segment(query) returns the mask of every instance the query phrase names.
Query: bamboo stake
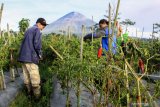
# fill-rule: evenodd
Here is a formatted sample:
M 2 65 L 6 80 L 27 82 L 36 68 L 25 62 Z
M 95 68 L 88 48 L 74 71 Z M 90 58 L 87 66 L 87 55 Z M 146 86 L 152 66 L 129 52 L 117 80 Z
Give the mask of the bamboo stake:
M 125 62 L 125 63 L 129 68 L 131 72 L 135 77 L 137 81 L 138 94 L 137 98 L 138 97 L 137 101 L 138 103 L 138 107 L 141 107 L 141 95 L 139 82 L 141 78 L 139 78 L 137 74 L 135 72 L 131 67 L 127 61 L 126 59 Z
M 0 90 L 4 89 L 3 88 L 3 84 L 2 75 L 0 71 Z
M 6 87 L 5 80 L 3 72 L 3 70 L 1 68 L 0 75 L 0 90 L 4 90 Z
M 10 75 L 11 81 L 15 81 L 15 71 L 13 67 L 10 67 Z
M 5 41 L 4 32 L 4 31 L 2 31 L 2 37 Z
M 138 103 L 138 107 L 141 107 L 141 92 L 140 92 L 140 84 L 139 83 L 140 83 L 140 80 L 141 78 L 138 77 L 138 75 L 135 72 L 131 67 L 127 61 L 127 60 L 125 60 L 125 65 L 127 65 L 129 68 L 132 74 L 134 75 L 137 81 L 137 89 L 138 89 L 137 103 Z M 128 100 L 127 100 L 128 101 Z M 127 102 L 128 103 L 128 102 Z M 128 105 L 128 104 L 127 105 Z
M 68 39 L 70 40 L 71 35 L 70 26 L 68 28 Z
M 152 35 L 152 50 L 154 45 L 154 39 L 153 41 L 154 37 L 153 39 L 154 35 L 154 31 L 155 29 L 154 25 L 156 24 L 153 24 L 153 29 L 151 37 Z M 153 56 L 153 50 L 151 51 L 152 53 Z
M 118 100 L 119 104 L 119 107 L 121 107 L 121 102 L 120 104 L 121 96 L 121 92 L 120 85 L 118 85 L 118 98 L 119 102 Z
M 137 87 L 138 91 L 137 102 L 138 107 L 142 107 L 141 101 L 141 97 L 140 84 L 140 79 L 137 79 Z
M 4 6 L 4 3 L 1 4 L 0 15 L 0 36 L 1 34 L 1 26 L 2 14 Z
M 109 49 L 108 60 L 111 60 L 112 50 L 112 46 L 111 33 L 111 6 L 109 2 L 109 21 L 108 30 L 109 34 L 108 37 Z M 107 87 L 105 87 L 105 105 L 108 106 L 109 100 L 108 102 L 109 97 L 110 85 L 109 83 L 111 80 L 109 76 L 108 79 L 106 77 L 107 82 L 106 80 Z
M 7 22 L 7 32 L 9 45 L 10 45 L 11 41 L 10 32 L 9 24 Z
M 9 39 L 10 37 L 10 30 L 8 22 L 7 24 L 7 32 Z
M 13 49 L 10 49 L 10 63 L 11 61 L 10 68 L 10 75 L 11 81 L 15 81 L 15 76 L 14 65 L 13 67 L 14 63 L 13 54 Z
M 120 4 L 120 0 L 118 0 L 116 11 L 116 14 L 114 20 L 112 31 L 112 35 L 111 38 L 113 41 L 114 31 L 114 30 L 116 26 L 117 19 L 119 10 Z
M 6 87 L 4 75 L 3 71 L 2 70 L 2 75 L 3 85 L 3 89 L 6 89 Z
M 111 6 L 109 2 L 109 27 L 108 25 L 109 31 L 108 29 L 109 33 L 109 39 L 108 37 L 109 48 L 109 53 L 113 52 L 111 51 L 112 49 L 111 50 L 112 46 L 111 33 Z M 112 33 L 113 33 L 113 32 L 112 31 Z
M 86 26 L 82 25 L 82 31 L 81 40 L 81 44 L 80 57 L 81 63 L 83 59 L 83 36 L 85 32 L 85 27 Z
M 128 76 L 128 71 L 126 63 L 125 66 L 125 70 L 126 82 L 126 86 L 127 90 L 130 90 L 129 89 L 129 85 Z M 129 92 L 127 91 L 127 106 L 127 107 L 131 106 L 129 105 L 130 101 L 129 98 L 130 98 L 129 96 Z
M 71 107 L 70 95 L 69 92 L 70 94 L 69 87 L 69 83 L 71 80 L 71 72 L 70 68 L 71 70 L 70 66 L 66 67 L 68 68 L 66 77 L 67 85 L 67 90 L 66 103 L 66 107 Z M 67 46 L 68 52 L 67 54 L 68 58 L 67 60 L 70 60 L 70 54 L 69 53 L 70 49 L 70 45 L 68 42 Z M 69 36 L 68 41 L 70 41 L 71 37 L 70 39 L 71 34 L 71 30 L 69 26 L 68 29 L 68 36 L 69 34 L 68 38 Z
M 91 27 L 92 35 L 92 51 L 93 49 L 93 34 L 94 30 L 93 32 L 93 26 Z M 92 23 L 93 21 L 93 15 L 92 17 Z
M 2 37 L 2 32 L 0 30 L 0 40 Z
M 50 44 L 50 47 L 55 54 L 62 60 L 63 60 L 63 57 L 53 48 Z
M 77 88 L 77 107 L 80 107 L 80 95 L 81 91 L 80 87 L 81 75 L 81 71 L 79 71 L 78 79 Z M 85 33 L 85 27 L 86 26 L 82 25 L 82 29 L 81 42 L 80 56 L 81 64 L 83 60 L 83 37 Z

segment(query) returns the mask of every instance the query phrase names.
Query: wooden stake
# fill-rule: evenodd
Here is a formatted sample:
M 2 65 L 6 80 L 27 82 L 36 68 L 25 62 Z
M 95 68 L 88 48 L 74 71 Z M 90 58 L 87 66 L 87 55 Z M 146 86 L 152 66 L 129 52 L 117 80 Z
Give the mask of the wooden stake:
M 15 81 L 15 71 L 13 67 L 10 67 L 10 77 L 11 81 Z
M 136 39 L 138 36 L 138 32 L 136 27 Z
M 125 64 L 125 69 L 126 81 L 127 94 L 127 107 L 130 107 L 130 102 L 129 97 L 130 99 L 129 95 L 129 91 L 128 93 L 129 87 L 128 74 L 127 64 Z
M 4 90 L 6 87 L 5 80 L 3 72 L 3 70 L 1 70 L 0 73 L 0 90 Z
M 80 57 L 81 62 L 83 59 L 83 38 L 85 31 L 85 27 L 86 26 L 82 25 L 82 31 L 81 40 L 81 44 Z
M 50 47 L 55 54 L 62 60 L 63 60 L 63 57 L 53 48 L 50 44 Z
M 10 30 L 8 22 L 7 24 L 7 28 L 8 40 L 10 46 L 11 39 L 10 34 Z
M 68 28 L 68 40 L 70 40 L 71 36 L 71 34 L 70 25 Z
M 0 36 L 1 34 L 1 24 L 2 16 L 4 5 L 4 3 L 1 4 L 0 15 Z
M 111 55 L 112 51 L 112 45 L 111 32 L 111 6 L 109 2 L 109 27 L 108 25 L 109 31 L 109 36 L 108 40 L 109 46 L 109 52 Z M 112 31 L 112 33 L 113 33 L 113 32 Z
M 121 100 L 121 89 L 119 88 L 121 88 L 119 84 L 118 87 L 118 98 L 119 102 L 118 100 L 119 104 L 118 103 L 119 107 L 121 107 L 121 102 L 120 104 Z
M 4 33 L 4 31 L 1 32 L 2 36 L 2 39 L 5 40 Z
M 80 96 L 81 90 L 80 86 L 81 76 L 81 69 L 78 74 L 77 81 L 77 107 L 80 107 L 80 99 L 81 101 Z M 80 60 L 82 64 L 83 58 L 83 37 L 85 34 L 85 27 L 86 26 L 82 25 L 82 29 L 81 42 L 80 55 Z
M 92 51 L 93 49 L 93 35 L 94 29 L 93 31 L 93 26 L 91 27 L 92 37 Z M 92 23 L 93 21 L 93 15 L 92 17 Z
M 120 4 L 120 0 L 118 0 L 116 11 L 116 14 L 114 20 L 112 31 L 112 36 L 111 37 L 113 41 L 114 31 L 114 30 L 116 26 L 117 19 L 119 10 Z
M 2 75 L 0 71 L 0 90 L 4 89 L 3 88 L 3 84 Z
M 140 79 L 137 79 L 137 87 L 138 91 L 137 102 L 138 107 L 142 107 L 141 101 L 141 97 L 140 84 Z

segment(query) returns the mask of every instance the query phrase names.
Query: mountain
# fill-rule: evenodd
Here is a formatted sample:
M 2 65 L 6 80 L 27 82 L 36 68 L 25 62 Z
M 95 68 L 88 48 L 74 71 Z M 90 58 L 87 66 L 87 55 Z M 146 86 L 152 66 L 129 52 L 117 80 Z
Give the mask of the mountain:
M 60 18 L 54 22 L 45 27 L 45 28 L 42 32 L 44 33 L 42 34 L 56 33 L 60 34 L 62 31 L 67 32 L 68 32 L 68 28 L 70 28 L 70 32 L 73 34 L 79 35 L 80 33 L 81 35 L 82 29 L 81 31 L 82 25 L 85 25 L 86 27 L 90 27 L 95 24 L 97 23 L 95 22 L 94 22 L 90 19 L 85 17 L 85 16 L 80 13 L 76 12 L 71 12 L 67 14 Z M 88 30 L 89 32 L 89 29 Z

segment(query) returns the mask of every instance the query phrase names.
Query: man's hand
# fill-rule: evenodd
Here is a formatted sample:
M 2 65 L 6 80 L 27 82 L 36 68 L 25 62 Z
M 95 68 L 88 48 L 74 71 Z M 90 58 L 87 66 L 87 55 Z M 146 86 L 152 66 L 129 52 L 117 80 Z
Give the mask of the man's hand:
M 43 60 L 43 59 L 42 55 L 39 55 L 39 60 Z

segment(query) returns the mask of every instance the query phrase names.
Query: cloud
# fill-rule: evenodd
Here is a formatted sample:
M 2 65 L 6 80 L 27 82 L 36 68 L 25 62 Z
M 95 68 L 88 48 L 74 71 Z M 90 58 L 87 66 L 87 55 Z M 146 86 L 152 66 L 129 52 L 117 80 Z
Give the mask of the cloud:
M 152 27 L 153 23 L 158 22 L 160 19 L 160 14 L 158 14 L 160 10 L 159 5 L 160 5 L 160 1 L 158 0 L 150 1 L 152 0 L 129 0 L 125 1 L 127 0 L 122 0 L 121 5 L 120 11 L 122 12 L 122 19 L 128 18 L 134 21 L 136 21 L 136 26 L 142 29 L 144 26 L 146 31 L 151 31 L 152 29 Z

